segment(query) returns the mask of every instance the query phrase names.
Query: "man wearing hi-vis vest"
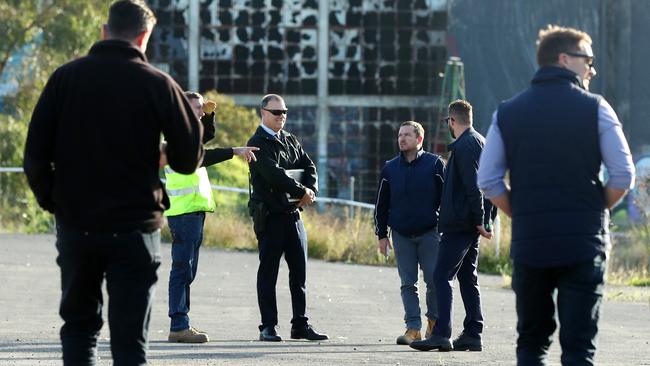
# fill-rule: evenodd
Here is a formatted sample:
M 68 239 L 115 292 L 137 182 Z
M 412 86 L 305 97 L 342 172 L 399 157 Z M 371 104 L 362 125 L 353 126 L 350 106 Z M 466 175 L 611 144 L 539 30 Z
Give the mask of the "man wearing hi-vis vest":
M 170 200 L 170 208 L 165 212 L 172 237 L 172 265 L 169 281 L 169 315 L 171 322 L 168 342 L 202 343 L 210 341 L 207 334 L 190 326 L 188 313 L 190 309 L 190 286 L 196 276 L 199 256 L 199 251 L 203 238 L 203 229 L 206 212 L 214 212 L 215 204 L 207 172 L 205 167 L 230 159 L 237 154 L 248 162 L 256 160 L 254 153 L 259 148 L 243 147 L 233 148 L 221 148 L 206 150 L 202 165 L 193 174 L 181 174 L 174 171 L 166 164 L 164 168 L 166 180 L 166 190 Z M 203 144 L 213 139 L 215 132 L 214 121 L 216 104 L 212 101 L 205 102 L 200 94 L 186 91 L 185 95 L 188 99 L 193 110 L 204 126 Z

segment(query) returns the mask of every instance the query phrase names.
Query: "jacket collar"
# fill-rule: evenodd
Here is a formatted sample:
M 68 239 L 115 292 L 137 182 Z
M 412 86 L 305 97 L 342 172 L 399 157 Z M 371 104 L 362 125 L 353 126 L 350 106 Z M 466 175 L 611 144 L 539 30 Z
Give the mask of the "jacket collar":
M 424 152 L 423 148 L 420 148 L 417 153 L 415 159 L 409 163 L 406 159 L 404 153 L 402 152 L 399 153 L 400 159 L 401 162 L 407 164 L 412 164 L 416 162 L 424 153 Z
M 465 130 L 460 136 L 458 136 L 456 140 L 448 145 L 447 148 L 448 151 L 452 151 L 456 148 L 460 141 L 464 139 L 464 137 L 472 133 L 473 133 L 474 130 L 472 126 L 471 126 Z
M 531 85 L 538 85 L 543 83 L 556 82 L 566 82 L 574 84 L 580 88 L 585 89 L 582 83 L 577 74 L 570 70 L 557 66 L 543 66 L 538 69 L 531 81 Z
M 277 134 L 273 135 L 271 135 L 261 124 L 256 130 L 255 135 L 270 140 L 278 141 L 279 136 L 280 137 L 285 138 L 290 134 L 283 130 L 280 130 Z
M 119 56 L 134 59 L 139 59 L 143 62 L 147 62 L 147 59 L 144 53 L 138 48 L 129 42 L 127 41 L 116 39 L 110 39 L 97 42 L 91 48 L 88 55 L 100 55 Z
M 279 133 L 277 133 L 268 127 L 266 126 L 262 123 L 260 123 L 259 127 L 264 131 L 270 135 L 274 137 L 278 134 Z

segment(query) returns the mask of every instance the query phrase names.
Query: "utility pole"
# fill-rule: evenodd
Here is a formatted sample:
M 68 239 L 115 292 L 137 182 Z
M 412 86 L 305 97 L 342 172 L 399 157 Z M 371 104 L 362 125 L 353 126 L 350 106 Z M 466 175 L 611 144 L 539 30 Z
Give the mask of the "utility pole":
M 189 90 L 198 92 L 199 84 L 199 34 L 200 20 L 199 11 L 200 9 L 199 0 L 189 0 L 188 16 L 188 25 L 189 29 L 188 42 L 188 88 Z
M 327 197 L 327 189 L 328 143 L 327 138 L 329 130 L 329 124 L 330 120 L 329 115 L 328 83 L 329 75 L 328 65 L 329 55 L 329 1 L 319 1 L 318 36 L 318 71 L 317 120 L 318 124 L 317 133 L 317 166 L 319 178 L 319 195 Z

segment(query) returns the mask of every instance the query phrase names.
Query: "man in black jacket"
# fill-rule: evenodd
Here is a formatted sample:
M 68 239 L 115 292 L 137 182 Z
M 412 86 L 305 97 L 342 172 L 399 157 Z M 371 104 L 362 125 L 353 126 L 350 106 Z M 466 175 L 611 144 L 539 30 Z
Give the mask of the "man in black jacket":
M 109 300 L 109 319 L 112 357 L 116 365 L 146 365 L 147 335 L 154 287 L 160 262 L 160 229 L 163 223 L 163 212 L 169 203 L 158 176 L 161 131 L 167 139 L 166 153 L 169 164 L 176 171 L 188 174 L 194 171 L 201 162 L 203 152 L 201 144 L 202 129 L 180 87 L 167 75 L 148 64 L 144 52 L 155 21 L 152 11 L 141 1 L 121 0 L 110 6 L 108 23 L 104 28 L 103 41 L 94 44 L 87 56 L 64 65 L 54 72 L 44 89 L 32 115 L 25 148 L 24 167 L 30 185 L 40 205 L 56 216 L 58 263 L 61 269 L 62 295 L 59 312 L 65 323 L 60 331 L 64 365 L 94 365 L 96 361 L 96 341 L 102 325 L 102 281 L 106 277 Z
M 447 120 L 452 137 L 457 139 L 448 146 L 450 154 L 444 181 L 440 210 L 439 230 L 442 234 L 434 276 L 438 305 L 438 320 L 434 327 L 432 334 L 428 339 L 412 343 L 411 347 L 420 350 L 437 349 L 441 351 L 448 351 L 452 349 L 451 337 L 453 306 L 453 281 L 457 276 L 466 313 L 463 331 L 453 343 L 453 349 L 459 350 L 482 351 L 481 335 L 483 327 L 483 321 L 480 302 L 480 293 L 477 275 L 479 236 L 490 239 L 492 235 L 490 231 L 490 222 L 497 213 L 489 201 L 485 200 L 477 185 L 478 162 L 484 145 L 484 137 L 472 128 L 472 107 L 467 101 L 458 100 L 449 104 Z
M 273 93 L 263 97 L 260 107 L 262 123 L 246 145 L 258 147 L 257 160 L 250 163 L 250 176 L 252 191 L 249 206 L 254 223 L 254 228 L 258 241 L 260 263 L 257 275 L 257 291 L 262 323 L 259 327 L 261 341 L 282 341 L 275 328 L 277 323 L 276 285 L 280 259 L 283 253 L 289 269 L 289 282 L 293 310 L 291 338 L 296 339 L 321 340 L 328 339 L 327 335 L 317 333 L 308 323 L 306 312 L 306 285 L 307 237 L 299 212 L 302 207 L 314 203 L 317 187 L 317 176 L 314 163 L 304 151 L 295 136 L 283 130 L 286 119 L 287 109 L 283 98 Z M 288 176 L 288 170 L 302 169 L 302 178 Z

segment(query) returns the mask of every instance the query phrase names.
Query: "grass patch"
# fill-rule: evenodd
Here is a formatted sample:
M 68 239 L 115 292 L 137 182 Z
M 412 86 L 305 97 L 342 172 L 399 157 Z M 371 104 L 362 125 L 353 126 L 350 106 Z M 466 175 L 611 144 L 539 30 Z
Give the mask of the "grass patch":
M 606 289 L 605 299 L 611 301 L 628 302 L 632 302 L 647 303 L 650 307 L 650 290 L 646 291 L 640 290 L 638 287 L 626 288 L 615 287 Z
M 510 277 L 512 273 L 512 262 L 509 256 L 511 236 L 511 220 L 503 214 L 499 213 L 499 227 L 498 238 L 495 232 L 491 240 L 481 238 L 479 250 L 479 271 L 483 273 L 500 275 Z
M 636 278 L 629 280 L 627 284 L 630 286 L 639 287 L 650 287 L 650 278 L 646 278 L 648 277 L 644 278 Z
M 353 210 L 329 207 L 320 213 L 315 207 L 309 207 L 302 214 L 308 237 L 308 257 L 324 260 L 359 264 L 395 266 L 395 256 L 391 255 L 387 260 L 378 253 L 372 215 L 368 210 Z M 610 257 L 607 283 L 611 286 L 606 298 L 619 301 L 647 301 L 650 297 L 650 274 L 647 269 L 650 258 L 650 237 L 648 227 L 637 227 L 615 232 Z M 219 204 L 217 212 L 206 215 L 204 244 L 208 246 L 236 250 L 257 251 L 257 242 L 252 229 L 252 222 L 241 205 Z M 482 239 L 479 250 L 479 272 L 488 274 L 501 275 L 503 279 L 503 288 L 509 288 L 511 284 L 512 264 L 509 255 L 511 236 L 511 220 L 501 214 L 498 249 L 496 237 L 491 240 Z M 163 231 L 163 239 L 171 241 L 169 232 L 166 227 Z M 625 290 L 623 286 L 633 286 Z M 232 194 L 220 192 L 221 195 Z
M 394 255 L 387 260 L 377 252 L 377 239 L 374 233 L 372 214 L 366 210 L 353 209 L 343 209 L 339 211 L 328 211 L 320 213 L 310 207 L 302 213 L 308 237 L 308 253 L 310 257 L 332 261 L 351 263 L 376 265 L 381 264 L 394 264 Z

